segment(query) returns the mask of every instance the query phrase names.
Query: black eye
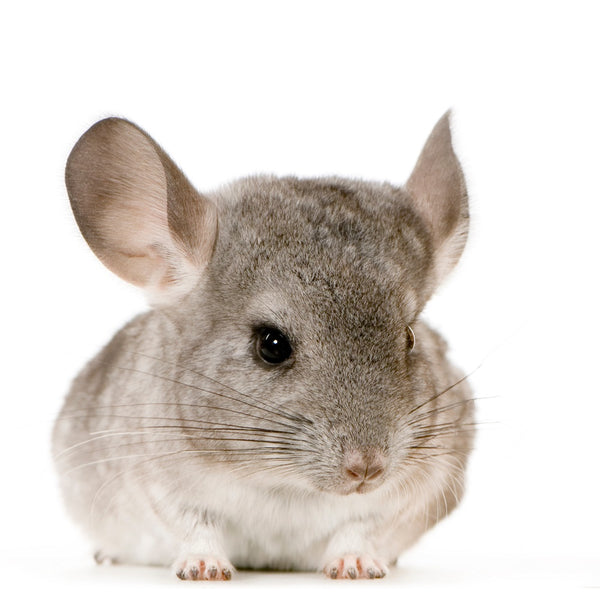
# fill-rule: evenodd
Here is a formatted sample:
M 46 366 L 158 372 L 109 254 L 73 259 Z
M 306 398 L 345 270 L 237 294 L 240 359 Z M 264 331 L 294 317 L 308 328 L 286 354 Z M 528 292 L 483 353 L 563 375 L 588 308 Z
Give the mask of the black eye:
M 275 328 L 265 327 L 258 330 L 256 345 L 256 351 L 259 357 L 268 364 L 279 364 L 285 361 L 290 357 L 292 350 L 289 340 L 282 332 Z
M 411 327 L 407 325 L 407 347 L 409 354 L 414 349 L 415 345 L 415 336 L 414 332 Z

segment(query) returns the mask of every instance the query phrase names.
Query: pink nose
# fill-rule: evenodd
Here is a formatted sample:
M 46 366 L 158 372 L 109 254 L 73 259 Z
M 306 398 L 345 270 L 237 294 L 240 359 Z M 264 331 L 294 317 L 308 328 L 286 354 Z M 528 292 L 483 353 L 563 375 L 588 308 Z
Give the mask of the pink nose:
M 343 471 L 346 478 L 355 482 L 372 481 L 379 477 L 383 474 L 385 467 L 385 458 L 382 452 L 375 450 L 360 451 L 353 449 L 345 451 L 343 462 Z

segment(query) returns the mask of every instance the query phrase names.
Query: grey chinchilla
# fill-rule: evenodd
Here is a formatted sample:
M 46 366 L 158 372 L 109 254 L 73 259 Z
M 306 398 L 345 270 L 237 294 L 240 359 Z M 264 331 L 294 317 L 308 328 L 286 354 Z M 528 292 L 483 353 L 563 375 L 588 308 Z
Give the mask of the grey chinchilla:
M 445 342 L 418 317 L 431 295 L 460 257 L 468 234 L 468 197 L 461 167 L 453 150 L 448 113 L 434 127 L 405 187 L 339 178 L 245 177 L 210 193 L 199 193 L 152 138 L 130 121 L 112 117 L 96 123 L 78 141 L 67 160 L 66 183 L 75 218 L 90 247 L 109 269 L 147 292 L 152 308 L 123 327 L 75 379 L 53 431 L 53 452 L 67 509 L 94 542 L 97 560 L 171 566 L 181 579 L 229 579 L 236 568 L 319 569 L 332 578 L 381 578 L 402 552 L 455 507 L 463 494 L 464 472 L 472 441 L 473 400 L 464 376 L 447 361 Z

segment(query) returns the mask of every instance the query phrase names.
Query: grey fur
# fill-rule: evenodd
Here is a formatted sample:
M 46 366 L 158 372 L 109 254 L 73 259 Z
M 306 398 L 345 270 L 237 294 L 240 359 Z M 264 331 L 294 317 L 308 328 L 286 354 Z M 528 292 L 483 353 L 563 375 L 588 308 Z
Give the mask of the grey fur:
M 323 568 L 330 577 L 381 577 L 386 566 L 329 565 L 324 562 L 346 520 L 365 530 L 365 552 L 387 564 L 454 507 L 462 495 L 464 471 L 472 440 L 473 401 L 464 377 L 447 362 L 445 342 L 418 318 L 433 290 L 462 253 L 468 224 L 466 187 L 451 145 L 448 114 L 435 127 L 406 188 L 339 178 L 248 177 L 208 195 L 190 194 L 188 182 L 153 140 L 129 122 L 113 119 L 101 122 L 85 134 L 69 158 L 67 185 L 76 216 L 91 246 L 112 270 L 149 290 L 157 306 L 125 326 L 74 381 L 54 431 L 54 452 L 65 499 L 70 511 L 106 557 L 127 562 L 170 564 L 189 548 L 204 548 L 201 536 L 219 540 L 219 551 L 236 566 L 302 569 Z M 140 236 L 105 216 L 113 210 L 126 214 L 132 202 L 122 199 L 123 178 L 133 168 L 122 151 L 110 153 L 123 137 L 159 158 L 145 161 L 156 173 L 135 175 L 151 187 L 151 195 L 166 214 Z M 278 328 L 290 338 L 293 352 L 290 362 L 273 368 L 255 357 L 255 329 L 265 323 Z M 342 466 L 348 450 L 385 457 L 383 472 L 375 482 L 352 487 Z M 123 246 L 135 246 L 136 256 L 151 257 L 137 272 Z M 201 578 L 198 567 L 176 567 L 181 578 Z M 208 578 L 231 576 L 228 567 L 211 566 Z M 257 533 L 265 506 L 277 514 Z M 320 520 L 319 531 L 309 535 L 303 519 Z M 133 202 L 137 215 L 145 202 L 142 189 Z M 416 347 L 411 353 L 407 326 L 415 331 Z M 102 165 L 91 186 L 87 183 L 96 163 Z M 137 184 L 125 183 L 130 196 Z M 116 162 L 120 183 L 114 186 Z M 342 550 L 361 554 L 362 547 Z

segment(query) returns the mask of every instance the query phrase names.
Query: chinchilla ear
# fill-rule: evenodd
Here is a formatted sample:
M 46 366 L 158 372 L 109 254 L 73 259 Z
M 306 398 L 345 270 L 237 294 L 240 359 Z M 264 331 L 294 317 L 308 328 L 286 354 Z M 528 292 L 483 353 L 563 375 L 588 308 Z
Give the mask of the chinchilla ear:
M 436 124 L 424 146 L 412 173 L 405 186 L 414 207 L 429 229 L 434 250 L 434 285 L 438 285 L 451 270 L 460 258 L 467 239 L 469 219 L 468 198 L 464 176 L 459 162 L 453 150 L 450 126 L 450 110 Z
M 108 118 L 93 125 L 79 140 L 69 156 L 66 169 L 66 184 L 73 211 L 82 234 L 94 252 L 107 267 L 124 279 L 144 289 L 153 304 L 168 304 L 187 293 L 197 282 L 204 267 L 211 257 L 217 234 L 217 210 L 212 202 L 198 193 L 165 152 L 143 131 L 131 122 L 117 118 Z

